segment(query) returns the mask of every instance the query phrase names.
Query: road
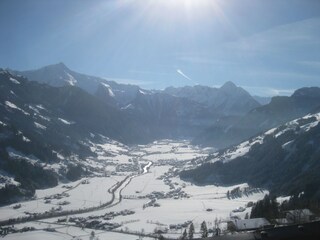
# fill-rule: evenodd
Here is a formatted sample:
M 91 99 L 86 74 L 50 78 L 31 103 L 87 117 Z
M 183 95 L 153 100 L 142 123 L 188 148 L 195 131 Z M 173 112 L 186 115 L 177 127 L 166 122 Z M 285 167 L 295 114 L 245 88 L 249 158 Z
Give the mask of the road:
M 95 207 L 87 208 L 76 210 L 63 211 L 59 212 L 43 213 L 36 215 L 31 216 L 23 217 L 1 221 L 0 222 L 0 226 L 3 226 L 15 224 L 28 222 L 32 221 L 41 220 L 58 217 L 62 217 L 77 214 L 92 212 L 112 207 L 118 204 L 122 201 L 122 190 L 130 183 L 132 179 L 141 175 L 146 174 L 149 170 L 152 164 L 152 162 L 148 162 L 148 164 L 143 168 L 143 172 L 139 174 L 135 174 L 127 176 L 127 177 L 113 186 L 108 190 L 112 195 L 112 196 L 111 200 L 105 203 Z

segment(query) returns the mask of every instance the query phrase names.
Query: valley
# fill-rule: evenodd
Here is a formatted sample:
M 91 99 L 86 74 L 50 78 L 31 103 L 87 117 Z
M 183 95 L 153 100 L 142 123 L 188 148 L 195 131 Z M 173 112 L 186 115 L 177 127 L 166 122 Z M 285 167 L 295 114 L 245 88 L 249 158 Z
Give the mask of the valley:
M 263 198 L 268 191 L 257 189 L 248 195 L 237 196 L 233 198 L 227 197 L 227 192 L 238 187 L 245 189 L 249 185 L 243 184 L 233 186 L 197 185 L 180 179 L 178 172 L 200 163 L 215 149 L 209 148 L 202 148 L 191 145 L 189 141 L 183 140 L 161 140 L 145 145 L 127 146 L 114 141 L 106 140 L 104 144 L 91 145 L 91 149 L 97 154 L 96 158 L 87 159 L 87 167 L 98 170 L 94 173 L 74 182 L 61 182 L 55 187 L 43 190 L 36 190 L 36 194 L 32 200 L 9 205 L 0 208 L 0 221 L 11 219 L 26 219 L 14 225 L 15 231 L 30 228 L 35 229 L 24 233 L 11 233 L 5 236 L 4 239 L 32 239 L 36 237 L 45 236 L 49 239 L 125 239 L 136 239 L 140 235 L 147 239 L 155 238 L 160 233 L 167 237 L 179 238 L 184 230 L 192 221 L 197 232 L 199 232 L 201 222 L 206 221 L 210 230 L 217 224 L 222 229 L 226 229 L 226 220 L 233 215 L 238 215 L 243 218 L 252 208 L 246 208 L 247 203 L 256 201 Z M 36 218 L 45 213 L 52 213 L 46 217 Z M 91 231 L 95 231 L 95 238 L 91 238 Z M 35 216 L 28 220 L 27 216 Z
M 286 0 L 282 1 L 190 0 L 83 0 L 79 1 L 47 0 L 0 0 L 1 37 L 0 44 L 0 239 L 7 240 L 178 240 L 195 239 L 216 240 L 299 239 L 320 240 L 320 1 Z

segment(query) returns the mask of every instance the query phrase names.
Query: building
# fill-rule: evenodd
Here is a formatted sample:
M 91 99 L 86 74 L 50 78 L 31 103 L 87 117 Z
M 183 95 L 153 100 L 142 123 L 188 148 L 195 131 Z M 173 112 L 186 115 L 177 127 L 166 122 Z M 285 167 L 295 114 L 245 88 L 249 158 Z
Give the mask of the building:
M 249 231 L 259 229 L 263 227 L 269 226 L 271 225 L 269 221 L 264 218 L 255 218 L 253 219 L 244 219 L 238 220 L 240 219 L 234 219 L 228 222 L 228 229 L 231 231 Z
M 315 215 L 308 209 L 298 209 L 294 210 L 291 210 L 286 212 L 286 218 L 289 223 L 300 223 L 309 222 L 315 220 Z

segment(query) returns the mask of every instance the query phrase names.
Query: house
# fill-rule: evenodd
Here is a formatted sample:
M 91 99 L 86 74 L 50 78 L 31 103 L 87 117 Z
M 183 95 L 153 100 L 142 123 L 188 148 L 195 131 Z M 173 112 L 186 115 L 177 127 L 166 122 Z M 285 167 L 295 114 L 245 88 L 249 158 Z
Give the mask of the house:
M 269 221 L 264 218 L 256 218 L 252 219 L 240 219 L 242 220 L 234 219 L 232 220 L 227 223 L 228 225 L 228 229 L 232 231 L 249 231 L 259 229 L 266 226 L 270 226 L 271 225 Z
M 298 209 L 294 210 L 291 210 L 286 212 L 286 218 L 289 223 L 298 223 L 309 222 L 315 220 L 315 215 L 308 209 Z
M 277 218 L 279 219 L 274 219 L 274 222 L 278 225 L 287 225 L 291 223 L 286 219 L 288 218 Z

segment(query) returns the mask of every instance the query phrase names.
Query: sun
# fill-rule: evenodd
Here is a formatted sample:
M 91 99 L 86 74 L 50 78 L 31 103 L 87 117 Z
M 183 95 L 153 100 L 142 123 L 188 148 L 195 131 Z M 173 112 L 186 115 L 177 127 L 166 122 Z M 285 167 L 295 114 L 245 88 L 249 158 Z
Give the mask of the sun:
M 180 16 L 186 16 L 191 19 L 196 18 L 202 18 L 208 16 L 213 16 L 220 17 L 222 12 L 220 6 L 220 0 L 143 0 L 137 1 L 144 6 L 148 13 L 153 15 L 157 15 L 163 18 L 169 19 L 173 19 Z
M 177 8 L 183 8 L 189 10 L 190 10 L 201 7 L 208 7 L 212 5 L 215 1 L 216 0 L 158 0 L 159 3 L 168 6 L 166 7 Z

